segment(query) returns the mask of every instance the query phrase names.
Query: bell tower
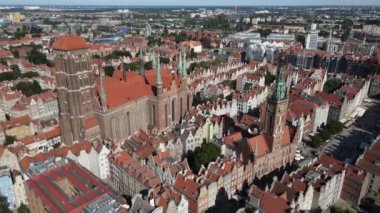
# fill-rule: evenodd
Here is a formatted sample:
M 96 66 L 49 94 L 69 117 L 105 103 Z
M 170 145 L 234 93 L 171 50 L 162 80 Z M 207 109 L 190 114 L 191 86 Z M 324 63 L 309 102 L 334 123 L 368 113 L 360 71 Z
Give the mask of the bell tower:
M 284 74 L 286 66 L 282 58 L 282 62 L 279 64 L 277 74 L 276 84 L 272 95 L 268 101 L 268 109 L 265 128 L 267 134 L 273 137 L 273 145 L 272 149 L 275 151 L 281 148 L 281 139 L 283 134 L 286 121 L 286 117 L 288 105 L 288 98 Z
M 95 77 L 92 70 L 91 56 L 88 52 L 88 47 L 84 39 L 78 36 L 73 36 L 60 36 L 53 45 L 53 49 L 56 55 L 55 60 L 56 69 L 57 89 L 58 99 L 60 114 L 60 121 L 63 143 L 69 146 L 75 141 L 82 142 L 89 139 L 86 134 L 86 121 L 92 119 L 96 119 L 94 113 L 96 106 Z

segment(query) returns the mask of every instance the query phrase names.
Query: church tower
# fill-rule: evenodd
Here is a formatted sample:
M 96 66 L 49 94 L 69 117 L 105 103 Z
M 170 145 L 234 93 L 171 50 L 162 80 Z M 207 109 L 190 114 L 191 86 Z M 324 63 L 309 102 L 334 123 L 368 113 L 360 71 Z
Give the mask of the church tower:
M 286 66 L 283 59 L 281 64 L 280 62 L 277 74 L 276 84 L 272 95 L 268 101 L 268 109 L 266 123 L 265 127 L 266 133 L 273 137 L 273 144 L 272 151 L 275 152 L 281 148 L 281 139 L 284 132 L 285 125 L 286 121 L 286 117 L 288 105 L 288 101 L 286 85 L 284 75 L 285 70 Z
M 88 47 L 84 39 L 78 36 L 62 36 L 57 39 L 53 46 L 56 56 L 54 61 L 56 66 L 57 71 L 56 75 L 58 98 L 60 114 L 60 121 L 63 143 L 70 146 L 75 141 L 82 142 L 86 140 L 91 140 L 92 135 L 86 135 L 86 127 L 88 123 L 97 123 L 94 113 L 96 106 L 95 78 L 92 69 L 91 57 L 88 51 Z

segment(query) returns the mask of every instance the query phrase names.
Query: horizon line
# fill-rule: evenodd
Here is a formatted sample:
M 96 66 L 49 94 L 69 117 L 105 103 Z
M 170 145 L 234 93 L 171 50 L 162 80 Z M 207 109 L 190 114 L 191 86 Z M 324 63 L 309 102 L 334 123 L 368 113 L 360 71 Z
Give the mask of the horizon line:
M 311 6 L 315 7 L 330 6 L 380 6 L 380 2 L 379 4 L 324 4 L 306 4 L 298 5 L 294 4 L 284 5 L 273 5 L 275 4 L 267 5 L 253 5 L 241 4 L 243 5 L 225 4 L 218 5 L 212 4 L 197 5 L 183 4 L 131 4 L 79 4 L 46 4 L 1 4 L 0 2 L 0 6 L 125 6 L 134 6 L 132 7 L 139 6 L 139 7 L 143 6 L 158 7 L 156 6 L 164 7 L 162 6 L 173 7 L 180 7 L 182 6 L 189 7 L 232 7 L 236 6 L 243 7 L 294 7 Z

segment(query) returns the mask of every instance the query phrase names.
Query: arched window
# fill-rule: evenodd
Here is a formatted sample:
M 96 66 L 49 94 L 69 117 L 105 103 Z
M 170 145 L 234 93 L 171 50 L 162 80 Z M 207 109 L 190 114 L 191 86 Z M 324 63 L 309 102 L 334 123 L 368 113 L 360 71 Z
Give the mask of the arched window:
M 137 130 L 137 111 L 135 111 L 134 116 L 135 127 L 134 131 L 136 132 Z
M 126 115 L 127 130 L 127 134 L 130 135 L 131 133 L 131 129 L 130 118 L 130 114 L 128 111 Z
M 154 127 L 156 124 L 156 120 L 155 109 L 155 105 L 152 105 L 152 113 L 151 111 L 152 119 L 152 123 Z
M 114 117 L 112 117 L 110 123 L 111 121 L 111 136 L 113 140 L 116 140 L 116 118 Z
M 119 125 L 120 133 L 120 137 L 123 138 L 125 137 L 125 128 L 124 123 L 122 117 L 119 117 Z
M 175 117 L 175 112 L 176 114 L 175 109 L 175 99 L 173 99 L 172 102 L 171 111 L 172 109 L 172 122 L 174 122 L 176 118 Z
M 180 116 L 182 119 L 183 115 L 183 99 L 181 96 L 180 101 Z
M 189 111 L 190 107 L 190 98 L 188 94 L 187 95 L 187 111 Z
M 168 106 L 169 105 L 165 104 L 165 127 L 169 126 L 168 125 Z

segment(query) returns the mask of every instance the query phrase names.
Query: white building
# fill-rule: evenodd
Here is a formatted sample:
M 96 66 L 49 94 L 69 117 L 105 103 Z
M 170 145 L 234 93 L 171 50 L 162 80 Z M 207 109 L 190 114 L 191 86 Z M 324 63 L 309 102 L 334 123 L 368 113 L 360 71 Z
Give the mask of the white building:
M 314 33 L 311 33 L 307 35 L 305 43 L 306 43 L 306 49 L 311 50 L 317 50 L 318 46 L 318 34 Z
M 110 153 L 110 150 L 103 145 L 98 145 L 96 148 L 91 145 L 91 143 L 84 143 L 80 144 L 75 144 L 74 147 L 71 147 L 66 157 L 73 160 L 91 172 L 97 177 L 101 179 L 105 179 L 109 177 L 110 173 L 108 154 Z

